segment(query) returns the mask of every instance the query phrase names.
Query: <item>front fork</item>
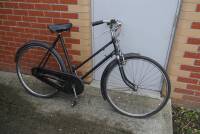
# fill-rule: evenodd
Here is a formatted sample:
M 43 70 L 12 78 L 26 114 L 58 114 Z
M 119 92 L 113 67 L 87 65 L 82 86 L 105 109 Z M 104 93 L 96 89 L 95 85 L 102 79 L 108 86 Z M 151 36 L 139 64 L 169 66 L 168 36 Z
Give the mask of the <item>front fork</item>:
M 117 58 L 120 72 L 122 79 L 126 85 L 132 89 L 133 91 L 137 91 L 136 85 L 127 78 L 124 70 L 124 65 L 125 65 L 127 61 L 125 60 L 124 55 L 120 52 L 122 51 L 119 51 L 119 55 L 117 55 Z

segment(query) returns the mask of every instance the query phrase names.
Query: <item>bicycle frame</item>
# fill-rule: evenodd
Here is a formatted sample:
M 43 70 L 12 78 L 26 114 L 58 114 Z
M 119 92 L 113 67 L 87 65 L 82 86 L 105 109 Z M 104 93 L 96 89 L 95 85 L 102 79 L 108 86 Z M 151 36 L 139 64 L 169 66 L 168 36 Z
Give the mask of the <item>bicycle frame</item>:
M 65 59 L 69 68 L 71 74 L 77 76 L 76 71 L 84 65 L 90 60 L 94 58 L 96 56 L 101 52 L 105 50 L 106 48 L 112 44 L 113 44 L 114 50 L 108 55 L 104 58 L 87 72 L 82 76 L 79 78 L 83 80 L 84 79 L 90 74 L 103 64 L 105 62 L 109 59 L 114 55 L 115 55 L 118 62 L 119 68 L 123 81 L 130 87 L 135 90 L 135 85 L 130 82 L 126 76 L 123 68 L 123 64 L 125 63 L 124 57 L 118 45 L 117 46 L 118 40 L 115 35 L 115 32 L 111 30 L 111 36 L 111 41 L 109 42 L 88 58 L 79 65 L 74 67 L 74 66 L 71 65 L 71 62 L 69 56 L 68 51 L 64 44 L 64 40 L 62 34 L 60 33 L 58 33 L 57 37 L 50 48 L 50 50 L 48 50 L 46 54 L 42 60 L 39 66 L 40 68 L 42 64 L 44 65 L 41 67 L 44 67 L 49 58 L 50 54 L 48 54 L 51 49 L 54 49 L 58 41 L 60 41 L 61 44 L 64 52 Z M 110 25 L 110 27 L 112 30 L 113 25 Z M 102 23 L 98 23 L 100 24 L 104 23 L 103 22 L 104 21 L 99 21 Z M 65 64 L 66 70 L 67 68 Z M 47 58 L 45 57 L 47 56 Z M 46 58 L 46 60 L 44 59 Z M 45 60 L 45 62 L 43 61 Z M 44 64 L 42 63 L 44 62 Z
M 58 41 L 60 41 L 60 42 L 62 46 L 62 48 L 64 52 L 65 59 L 67 62 L 68 68 L 69 66 L 70 73 L 75 74 L 76 71 L 92 59 L 96 56 L 101 52 L 105 50 L 106 48 L 112 44 L 113 44 L 114 48 L 114 50 L 108 55 L 104 58 L 98 63 L 82 76 L 81 75 L 80 79 L 84 79 L 99 67 L 105 62 L 109 59 L 114 55 L 120 55 L 120 51 L 118 46 L 116 44 L 116 39 L 114 38 L 104 46 L 98 50 L 98 51 L 93 54 L 79 65 L 75 67 L 74 68 L 71 64 L 71 61 L 69 57 L 68 51 L 64 44 L 64 40 L 62 35 L 60 32 L 57 36 L 57 37 L 50 48 L 45 55 L 39 65 L 39 67 L 44 67 L 48 60 L 49 56 L 48 57 L 49 53 L 50 50 L 55 48 Z M 67 69 L 66 65 L 65 66 Z

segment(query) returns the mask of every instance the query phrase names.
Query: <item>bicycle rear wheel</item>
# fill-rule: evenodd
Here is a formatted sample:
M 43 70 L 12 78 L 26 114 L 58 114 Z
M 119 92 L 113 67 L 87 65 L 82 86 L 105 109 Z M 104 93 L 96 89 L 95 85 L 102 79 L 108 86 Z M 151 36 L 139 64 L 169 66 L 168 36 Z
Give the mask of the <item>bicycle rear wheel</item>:
M 165 106 L 169 98 L 170 94 L 170 82 L 167 74 L 163 68 L 155 61 L 147 57 L 141 56 L 132 55 L 128 54 L 129 55 L 125 55 L 125 59 L 126 63 L 123 66 L 124 71 L 127 78 L 131 83 L 135 85 L 134 89 L 125 84 L 124 80 L 122 79 L 117 60 L 115 60 L 109 64 L 104 73 L 102 77 L 102 89 L 105 93 L 106 98 L 113 108 L 122 114 L 132 117 L 141 118 L 149 117 L 158 112 Z
M 31 69 L 35 67 L 38 67 L 41 62 L 43 58 L 47 53 L 49 49 L 50 49 L 48 45 L 43 43 L 38 42 L 36 43 L 30 43 L 19 49 L 16 56 L 16 69 L 18 77 L 21 83 L 26 90 L 30 93 L 35 96 L 42 97 L 47 98 L 45 97 L 50 97 L 54 95 L 58 92 L 58 90 L 43 82 L 38 79 L 34 76 L 32 75 L 32 71 Z M 65 66 L 61 58 L 58 54 L 54 49 L 51 49 L 48 54 L 49 54 L 48 60 L 43 68 L 46 69 L 54 71 L 62 72 L 66 72 Z

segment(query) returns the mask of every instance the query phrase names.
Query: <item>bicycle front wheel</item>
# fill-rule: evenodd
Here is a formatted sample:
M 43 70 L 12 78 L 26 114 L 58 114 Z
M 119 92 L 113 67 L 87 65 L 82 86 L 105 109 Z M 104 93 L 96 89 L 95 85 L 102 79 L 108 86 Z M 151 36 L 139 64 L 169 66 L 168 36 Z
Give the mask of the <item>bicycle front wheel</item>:
M 130 83 L 131 82 L 133 86 L 134 84 L 134 88 L 129 85 L 125 84 L 124 80 L 122 79 L 117 60 L 115 60 L 109 64 L 104 73 L 102 79 L 102 87 L 105 92 L 105 95 L 108 101 L 112 106 L 116 110 L 122 114 L 132 117 L 141 118 L 149 117 L 158 112 L 165 106 L 169 98 L 170 94 L 170 82 L 167 74 L 160 64 L 153 60 L 147 57 L 134 55 L 135 54 L 126 54 L 125 57 L 125 63 L 123 66 L 124 73 Z
M 58 90 L 43 82 L 38 79 L 34 76 L 32 74 L 32 69 L 39 66 L 43 59 L 48 58 L 44 67 L 42 68 L 54 71 L 63 72 L 65 72 L 65 67 L 64 63 L 61 58 L 58 54 L 54 49 L 50 49 L 48 45 L 43 43 L 35 42 L 36 43 L 31 43 L 19 49 L 19 50 L 16 56 L 16 69 L 18 77 L 21 83 L 26 90 L 30 93 L 35 96 L 47 98 L 48 97 L 50 97 L 54 95 L 58 92 Z

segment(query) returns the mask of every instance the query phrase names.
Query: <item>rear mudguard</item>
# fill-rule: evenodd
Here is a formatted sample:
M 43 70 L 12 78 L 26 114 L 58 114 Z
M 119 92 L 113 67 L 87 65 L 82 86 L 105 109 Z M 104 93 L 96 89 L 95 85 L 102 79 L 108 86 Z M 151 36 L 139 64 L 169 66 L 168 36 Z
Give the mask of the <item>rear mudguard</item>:
M 48 47 L 49 45 L 49 44 L 45 42 L 34 40 L 32 40 L 26 43 L 21 47 L 17 50 L 15 57 L 15 63 L 19 57 L 20 52 L 24 50 L 25 48 L 29 47 L 34 44 L 41 44 L 45 46 L 45 47 L 50 48 Z
M 50 47 L 48 43 L 43 41 L 32 40 L 26 43 L 21 47 L 17 50 L 15 57 L 15 61 L 16 63 L 19 57 L 21 52 L 25 50 L 25 49 L 30 47 L 34 45 L 41 45 L 46 48 L 49 49 Z M 57 59 L 59 60 L 60 64 L 62 64 L 62 70 L 65 72 L 67 72 L 65 63 L 64 62 L 61 57 L 57 52 L 55 49 L 50 49 L 50 51 L 54 53 Z
M 118 62 L 117 59 L 115 59 L 109 63 L 106 67 L 102 75 L 101 80 L 101 93 L 105 101 L 106 99 L 107 101 L 106 90 L 104 87 L 103 89 L 104 85 L 103 87 L 104 82 L 103 84 L 103 79 L 104 79 L 108 71 L 108 69 L 109 71 L 111 67 Z M 126 53 L 128 54 L 124 54 L 125 59 L 126 58 L 134 56 L 138 56 L 141 54 L 133 53 Z

